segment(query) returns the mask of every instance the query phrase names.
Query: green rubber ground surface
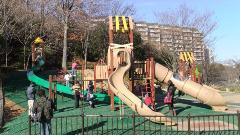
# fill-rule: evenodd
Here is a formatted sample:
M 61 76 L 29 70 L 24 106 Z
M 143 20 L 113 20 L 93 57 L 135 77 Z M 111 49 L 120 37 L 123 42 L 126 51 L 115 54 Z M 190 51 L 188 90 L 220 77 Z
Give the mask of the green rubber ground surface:
M 83 112 L 87 115 L 118 115 L 121 113 L 118 111 L 110 111 L 109 102 L 98 102 L 95 109 L 90 108 L 87 102 L 83 102 L 83 108 L 74 108 L 74 101 L 72 96 L 66 97 L 59 95 L 57 97 L 58 111 L 54 112 L 54 117 L 60 116 L 64 116 L 79 115 Z M 15 72 L 11 73 L 5 81 L 6 82 L 4 86 L 5 96 L 19 105 L 24 108 L 27 108 L 27 100 L 25 92 L 27 87 L 30 83 L 27 79 L 26 72 L 22 71 L 18 71 L 20 72 Z M 175 105 L 176 110 L 179 116 L 186 116 L 189 114 L 193 115 L 220 114 L 224 113 L 216 112 L 212 111 L 208 106 L 203 105 L 199 103 L 195 103 L 188 100 L 191 97 L 185 96 L 184 99 L 179 99 Z M 28 121 L 27 112 L 23 112 L 20 116 L 13 118 L 8 122 L 4 126 L 0 131 L 0 134 L 7 135 L 16 135 L 14 134 L 23 135 L 28 134 Z M 71 120 L 66 122 L 67 121 L 62 120 L 63 123 L 67 123 L 66 126 L 61 126 L 61 128 L 65 130 L 61 132 L 60 127 L 56 128 L 55 122 L 60 120 L 53 119 L 53 126 L 54 134 L 75 134 L 79 132 L 79 127 L 81 123 L 77 119 L 73 119 L 71 124 Z M 113 121 L 109 123 L 106 123 L 107 119 L 102 119 L 104 120 L 97 124 L 104 124 L 103 128 L 107 128 L 111 123 L 119 123 L 123 122 L 126 126 L 128 125 L 129 127 L 124 127 L 122 134 L 131 134 L 132 131 L 128 129 L 132 126 L 132 121 L 126 119 L 122 121 L 118 119 L 113 119 Z M 96 120 L 93 123 L 90 119 L 86 125 L 87 118 L 84 124 L 88 127 L 91 126 L 88 129 L 89 134 L 98 132 L 97 128 L 93 128 L 94 124 L 96 124 Z M 143 128 L 156 127 L 157 124 L 152 123 L 148 121 L 146 127 L 143 127 L 143 125 L 136 126 L 138 131 L 143 129 Z M 166 115 L 169 115 L 167 106 L 157 106 L 157 110 Z M 132 114 L 133 112 L 125 105 L 125 114 Z M 139 118 L 138 121 L 140 123 L 147 120 L 143 118 Z M 40 75 L 43 79 L 45 74 L 47 77 L 47 72 L 42 72 L 43 76 Z M 170 130 L 174 130 L 167 127 L 161 127 Z M 115 133 L 121 131 L 113 131 L 115 135 Z M 138 134 L 145 134 L 142 130 L 142 132 Z M 150 130 L 147 134 L 152 133 Z M 102 134 L 106 134 L 105 132 Z

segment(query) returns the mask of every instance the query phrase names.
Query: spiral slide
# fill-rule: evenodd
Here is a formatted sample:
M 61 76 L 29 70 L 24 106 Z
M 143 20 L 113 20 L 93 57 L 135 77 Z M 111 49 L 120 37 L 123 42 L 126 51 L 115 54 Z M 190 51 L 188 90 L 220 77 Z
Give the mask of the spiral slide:
M 226 104 L 226 102 L 223 96 L 218 93 L 218 90 L 217 90 L 213 88 L 196 83 L 190 80 L 187 80 L 181 81 L 173 77 L 173 72 L 168 69 L 165 67 L 157 63 L 155 65 L 155 77 L 160 81 L 164 81 L 162 82 L 166 83 L 170 80 L 172 81 L 177 88 L 178 90 L 182 91 L 187 94 L 193 97 L 210 106 L 216 111 L 224 111 L 227 109 Z
M 166 125 L 175 125 L 175 123 L 168 118 L 166 117 L 161 117 L 162 116 L 165 116 L 161 113 L 157 112 L 155 112 L 148 107 L 147 105 L 143 104 L 141 100 L 130 91 L 126 87 L 124 83 L 124 77 L 128 70 L 130 69 L 131 65 L 130 59 L 130 55 L 127 51 L 123 51 L 128 55 L 124 55 L 126 56 L 127 64 L 126 66 L 121 66 L 119 65 L 117 69 L 111 74 L 108 80 L 108 81 L 110 88 L 114 93 L 116 95 L 127 105 L 133 110 L 139 114 L 144 116 L 154 122 L 159 123 L 163 123 Z M 160 117 L 154 117 L 147 117 L 147 116 L 161 116 Z

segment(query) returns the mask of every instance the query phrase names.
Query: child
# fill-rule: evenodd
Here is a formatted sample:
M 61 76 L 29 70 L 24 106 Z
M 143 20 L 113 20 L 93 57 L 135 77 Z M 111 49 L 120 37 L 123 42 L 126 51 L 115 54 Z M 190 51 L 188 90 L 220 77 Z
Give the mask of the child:
M 153 109 L 152 106 L 153 102 L 151 96 L 150 98 L 149 93 L 147 93 L 144 97 L 144 102 L 149 108 Z
M 70 87 L 68 86 L 70 86 L 69 81 L 71 77 L 71 76 L 72 75 L 67 72 L 64 77 L 64 78 L 66 82 L 66 86 Z
M 94 100 L 93 89 L 94 88 L 93 83 L 92 81 L 89 81 L 88 88 L 87 87 L 88 94 L 87 95 L 87 99 L 89 103 L 92 108 L 95 108 Z
M 174 98 L 174 95 L 176 88 L 172 81 L 170 80 L 169 79 L 168 84 L 167 94 L 164 100 L 164 103 L 167 104 L 168 104 L 169 109 L 170 113 L 174 116 L 176 116 L 176 113 L 174 107 L 174 100 L 173 102 Z M 167 101 L 169 102 L 166 102 Z
M 75 78 L 76 75 L 76 73 L 77 65 L 78 65 L 76 61 L 74 60 L 72 64 L 72 74 Z
M 79 84 L 74 84 L 72 87 L 73 93 L 74 91 L 75 104 L 75 108 L 79 108 L 80 92 L 80 90 L 81 88 Z

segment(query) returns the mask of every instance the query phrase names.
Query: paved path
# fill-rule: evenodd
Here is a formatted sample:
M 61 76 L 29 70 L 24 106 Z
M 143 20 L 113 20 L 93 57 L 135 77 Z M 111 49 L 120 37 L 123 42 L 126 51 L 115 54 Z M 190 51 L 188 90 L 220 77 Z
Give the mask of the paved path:
M 230 130 L 236 130 L 238 129 L 237 125 L 234 124 L 221 121 L 213 120 L 215 121 L 210 120 L 212 121 L 208 121 L 204 120 L 206 121 L 190 121 L 190 130 L 193 131 L 213 131 Z M 183 131 L 187 131 L 188 129 L 188 125 L 187 121 L 183 121 L 185 122 L 179 122 L 177 126 L 178 127 L 172 127 L 175 128 L 177 130 Z
M 236 113 L 236 111 L 240 111 L 240 93 L 228 92 L 221 92 L 220 91 L 221 95 L 223 95 L 227 103 L 228 110 L 227 111 L 227 112 L 232 113 Z

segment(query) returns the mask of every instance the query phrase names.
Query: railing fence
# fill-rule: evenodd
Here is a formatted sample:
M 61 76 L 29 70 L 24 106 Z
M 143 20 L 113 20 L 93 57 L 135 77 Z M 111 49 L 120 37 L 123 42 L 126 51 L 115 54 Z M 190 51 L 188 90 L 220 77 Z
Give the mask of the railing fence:
M 65 135 L 80 134 L 82 135 L 87 134 L 87 135 L 91 134 L 93 135 L 98 134 L 102 135 L 109 134 L 117 135 L 130 134 L 166 134 L 184 134 L 188 135 L 197 134 L 240 134 L 240 113 L 232 114 L 211 115 L 191 116 L 192 115 L 184 116 L 173 116 L 169 117 L 163 116 L 143 116 L 137 115 L 134 113 L 131 115 L 87 115 L 83 114 L 79 115 L 69 116 L 54 117 L 51 122 L 52 134 L 60 135 L 64 134 Z M 29 121 L 29 134 L 31 135 L 40 134 L 40 130 L 39 123 Z M 169 126 L 162 124 L 158 123 L 154 123 L 149 120 L 151 118 L 159 119 L 163 122 L 167 117 L 177 124 L 173 126 Z

